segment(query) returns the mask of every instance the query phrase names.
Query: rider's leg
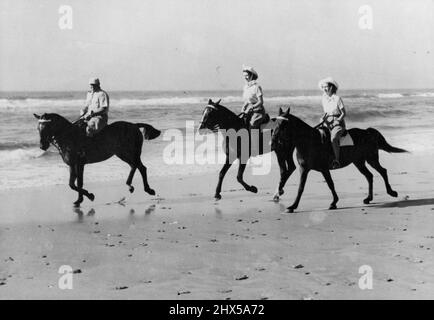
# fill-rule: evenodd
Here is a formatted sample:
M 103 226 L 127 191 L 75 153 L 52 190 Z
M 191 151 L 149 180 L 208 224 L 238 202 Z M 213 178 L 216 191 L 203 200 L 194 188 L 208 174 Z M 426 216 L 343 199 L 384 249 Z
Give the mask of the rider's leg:
M 253 114 L 250 120 L 250 128 L 254 128 L 258 129 L 263 120 L 263 115 L 259 113 L 253 113 Z
M 341 164 L 339 163 L 340 153 L 340 146 L 339 148 L 340 137 L 342 136 L 343 128 L 339 126 L 337 126 L 333 128 L 331 132 L 331 140 L 334 153 L 335 157 L 335 160 L 332 162 L 334 163 L 333 167 L 337 167 Z

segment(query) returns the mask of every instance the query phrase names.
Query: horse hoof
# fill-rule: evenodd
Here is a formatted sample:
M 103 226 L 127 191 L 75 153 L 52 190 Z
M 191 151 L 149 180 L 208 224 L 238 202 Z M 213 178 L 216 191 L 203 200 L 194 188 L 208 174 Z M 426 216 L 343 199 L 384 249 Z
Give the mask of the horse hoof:
M 273 196 L 273 201 L 275 202 L 279 202 L 280 198 L 279 199 L 279 194 L 278 196 L 277 194 Z
M 337 208 L 336 204 L 332 204 L 329 206 L 329 210 L 333 210 L 337 209 Z
M 247 190 L 253 193 L 257 193 L 258 191 L 258 189 L 254 186 L 249 186 L 251 187 Z
M 399 194 L 395 191 L 391 190 L 392 191 L 388 192 L 389 195 L 393 197 L 397 197 L 398 195 Z
M 149 194 L 153 196 L 156 194 L 154 190 L 149 188 L 150 189 L 145 189 L 145 191 Z
M 222 198 L 220 194 L 217 194 L 214 196 L 215 200 L 219 201 L 217 200 L 221 200 L 221 198 Z
M 372 198 L 367 198 L 363 200 L 364 205 L 365 204 L 369 204 L 370 202 L 371 200 L 372 202 Z
M 129 192 L 132 193 L 133 193 L 135 189 L 134 188 L 133 186 L 129 186 Z
M 294 209 L 290 207 L 288 207 L 285 212 L 288 213 L 293 213 L 294 211 Z
M 81 206 L 80 205 L 82 201 L 77 201 L 79 200 L 75 201 L 73 204 L 73 207 L 77 208 Z
M 90 193 L 88 198 L 92 201 L 94 201 L 95 197 L 93 193 Z

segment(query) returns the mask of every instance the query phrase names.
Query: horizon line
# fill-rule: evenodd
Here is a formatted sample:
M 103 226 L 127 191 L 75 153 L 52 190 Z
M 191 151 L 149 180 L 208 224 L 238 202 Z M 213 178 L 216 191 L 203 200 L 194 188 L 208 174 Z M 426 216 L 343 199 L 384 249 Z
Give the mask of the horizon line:
M 243 91 L 240 89 L 174 89 L 152 89 L 142 90 L 138 89 L 134 90 L 116 89 L 107 89 L 101 88 L 104 90 L 109 90 L 112 92 L 212 92 Z M 4 90 L 0 89 L 0 93 L 19 92 L 33 93 L 52 92 L 86 92 L 86 89 L 80 90 L 81 89 L 67 90 L 56 89 L 42 90 Z M 340 92 L 348 90 L 434 90 L 434 88 L 424 87 L 398 87 L 396 88 L 351 88 L 343 89 L 339 90 Z M 295 89 L 269 88 L 263 91 L 303 91 L 307 90 L 312 91 L 316 90 L 320 92 L 321 90 L 316 87 L 312 88 L 300 89 Z

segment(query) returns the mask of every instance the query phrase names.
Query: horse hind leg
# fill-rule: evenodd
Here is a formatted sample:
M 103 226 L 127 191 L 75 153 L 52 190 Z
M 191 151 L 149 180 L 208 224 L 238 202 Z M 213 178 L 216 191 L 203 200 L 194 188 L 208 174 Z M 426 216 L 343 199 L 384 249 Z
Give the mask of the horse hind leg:
M 132 186 L 132 182 L 135 172 L 137 168 L 137 161 L 136 161 L 130 156 L 128 156 L 124 154 L 117 154 L 118 157 L 123 161 L 129 164 L 130 166 L 130 172 L 126 181 L 126 184 L 130 193 L 133 193 L 135 189 L 134 190 L 134 186 Z
M 368 197 L 363 200 L 364 205 L 365 204 L 369 204 L 371 200 L 372 202 L 373 196 L 373 176 L 371 172 L 368 169 L 365 164 L 365 163 L 364 159 L 363 161 L 354 162 L 354 164 L 357 168 L 366 178 L 368 182 L 369 192 Z
M 155 195 L 155 191 L 151 188 L 150 187 L 147 180 L 147 169 L 143 164 L 139 157 L 137 167 L 142 175 L 144 187 L 145 192 L 146 192 L 151 195 Z
M 135 165 L 130 165 L 131 169 L 128 177 L 126 183 L 129 188 L 129 192 L 132 193 L 134 192 L 134 186 L 132 186 L 132 183 L 133 177 L 137 168 Z
M 389 195 L 393 197 L 397 197 L 398 193 L 392 189 L 392 188 L 389 183 L 387 171 L 384 167 L 383 168 L 379 162 L 378 152 L 376 155 L 369 159 L 367 159 L 368 164 L 380 173 L 385 183 L 386 190 Z

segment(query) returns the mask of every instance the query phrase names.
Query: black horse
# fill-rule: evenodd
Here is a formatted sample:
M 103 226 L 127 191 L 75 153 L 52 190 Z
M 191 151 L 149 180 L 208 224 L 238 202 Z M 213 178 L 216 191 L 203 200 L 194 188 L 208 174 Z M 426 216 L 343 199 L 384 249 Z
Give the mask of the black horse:
M 322 173 L 333 195 L 333 201 L 330 205 L 329 209 L 337 209 L 336 205 L 338 198 L 330 172 L 333 155 L 329 139 L 324 140 L 319 131 L 311 127 L 300 119 L 290 114 L 289 109 L 284 113 L 280 108 L 277 120 L 278 124 L 273 133 L 272 144 L 277 152 L 284 152 L 285 146 L 288 142 L 295 146 L 296 150 L 297 159 L 300 166 L 300 182 L 297 196 L 293 204 L 287 208 L 287 212 L 293 212 L 298 206 L 307 178 L 309 171 L 313 169 Z M 380 165 L 379 160 L 379 149 L 391 153 L 400 153 L 408 151 L 389 145 L 381 133 L 377 130 L 373 128 L 364 129 L 354 128 L 347 130 L 354 142 L 354 146 L 341 146 L 340 159 L 341 168 L 353 163 L 357 168 L 367 179 L 369 186 L 369 196 L 362 201 L 367 205 L 373 198 L 373 175 L 367 168 L 365 164 L 366 162 L 380 173 L 384 180 L 387 192 L 391 197 L 397 197 L 397 192 L 393 190 L 389 183 L 388 179 L 387 170 Z M 275 145 L 280 145 L 283 147 L 277 149 Z M 292 153 L 292 149 L 285 151 Z
M 59 115 L 54 113 L 40 115 L 33 114 L 39 121 L 38 128 L 40 136 L 40 148 L 44 151 L 48 149 L 51 143 L 58 149 L 63 160 L 70 168 L 70 173 L 69 186 L 74 190 L 78 192 L 78 198 L 74 203 L 77 207 L 83 200 L 83 195 L 92 201 L 94 200 L 94 195 L 83 188 L 83 179 L 84 165 L 103 161 L 115 155 L 130 165 L 131 169 L 128 177 L 126 183 L 129 187 L 131 193 L 135 190 L 131 184 L 136 169 L 139 169 L 143 179 L 144 189 L 149 195 L 155 195 L 155 191 L 148 186 L 146 167 L 143 164 L 140 158 L 143 141 L 143 137 L 147 140 L 154 139 L 160 135 L 160 131 L 147 124 L 139 123 L 134 124 L 128 122 L 120 121 L 112 123 L 101 130 L 98 134 L 91 138 L 86 137 L 81 120 L 77 123 L 73 124 L 66 119 Z M 144 129 L 143 136 L 140 128 Z M 77 179 L 77 185 L 74 184 Z
M 225 162 L 219 174 L 219 178 L 215 193 L 215 199 L 221 199 L 221 189 L 223 180 L 226 173 L 232 164 L 236 159 L 240 159 L 237 177 L 237 181 L 248 191 L 255 193 L 259 190 L 255 187 L 244 182 L 243 175 L 246 167 L 247 161 L 250 157 L 273 151 L 270 146 L 271 140 L 267 143 L 262 133 L 254 137 L 259 139 L 258 144 L 258 148 L 252 147 L 252 130 L 248 130 L 248 126 L 245 120 L 220 104 L 221 100 L 214 102 L 210 99 L 203 112 L 202 119 L 200 123 L 199 130 L 206 129 L 216 132 L 223 129 L 225 142 L 224 147 L 226 157 Z M 281 175 L 280 182 L 273 199 L 278 200 L 280 195 L 284 193 L 283 188 L 288 178 L 295 169 L 295 165 L 290 150 L 294 150 L 294 146 L 285 143 L 285 150 L 289 152 L 278 152 L 278 159 Z M 242 135 L 237 137 L 236 140 L 230 139 L 228 132 L 232 130 L 236 135 L 242 132 L 246 133 L 244 142 Z M 277 123 L 273 117 L 268 123 L 265 130 L 273 130 Z M 278 148 L 282 147 L 279 144 Z M 242 151 L 247 150 L 247 152 Z

